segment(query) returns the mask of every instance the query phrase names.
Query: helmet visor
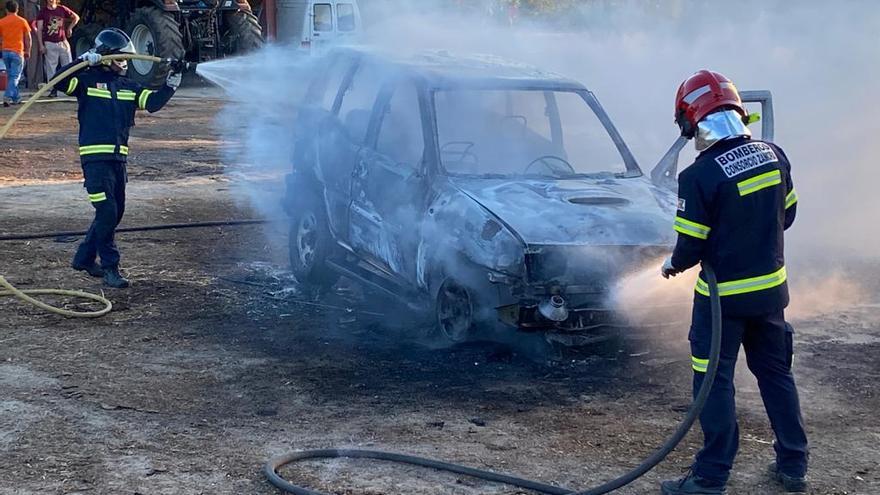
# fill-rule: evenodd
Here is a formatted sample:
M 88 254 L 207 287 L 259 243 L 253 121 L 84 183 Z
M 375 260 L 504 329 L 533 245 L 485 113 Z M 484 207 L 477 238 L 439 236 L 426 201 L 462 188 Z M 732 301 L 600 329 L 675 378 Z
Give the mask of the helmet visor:
M 95 49 L 99 54 L 106 55 L 118 54 L 122 53 L 129 54 L 136 54 L 135 47 L 130 37 L 123 31 L 117 28 L 109 28 L 99 32 L 95 40 Z
M 735 110 L 725 110 L 709 114 L 698 123 L 695 142 L 696 151 L 704 151 L 716 143 L 724 139 L 737 136 L 751 136 L 751 132 L 743 122 L 740 113 Z
M 129 39 L 127 43 L 117 51 L 120 53 L 133 54 L 137 53 L 134 46 L 133 42 Z

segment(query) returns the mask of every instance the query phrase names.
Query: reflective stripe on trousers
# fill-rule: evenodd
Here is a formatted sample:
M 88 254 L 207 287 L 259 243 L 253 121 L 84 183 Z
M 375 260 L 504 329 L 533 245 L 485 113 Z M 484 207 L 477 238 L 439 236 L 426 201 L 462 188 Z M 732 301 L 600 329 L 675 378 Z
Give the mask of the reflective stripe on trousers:
M 79 153 L 81 156 L 95 154 L 113 154 L 117 153 L 116 149 L 116 145 L 109 144 L 105 145 L 88 145 L 79 147 Z M 122 155 L 128 155 L 129 147 L 120 144 L 118 153 Z

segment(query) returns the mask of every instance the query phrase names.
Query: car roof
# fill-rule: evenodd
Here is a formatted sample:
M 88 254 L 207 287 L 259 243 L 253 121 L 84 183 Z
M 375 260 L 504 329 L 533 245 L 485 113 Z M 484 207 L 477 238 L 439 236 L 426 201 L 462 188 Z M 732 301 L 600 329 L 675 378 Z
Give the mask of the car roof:
M 336 48 L 332 53 L 347 54 L 382 65 L 386 65 L 421 79 L 433 88 L 440 89 L 455 87 L 493 87 L 498 86 L 541 89 L 587 90 L 582 84 L 555 73 L 526 64 L 491 55 L 473 54 L 464 55 L 452 54 L 447 51 L 423 51 L 407 55 L 393 54 L 377 48 L 359 47 Z

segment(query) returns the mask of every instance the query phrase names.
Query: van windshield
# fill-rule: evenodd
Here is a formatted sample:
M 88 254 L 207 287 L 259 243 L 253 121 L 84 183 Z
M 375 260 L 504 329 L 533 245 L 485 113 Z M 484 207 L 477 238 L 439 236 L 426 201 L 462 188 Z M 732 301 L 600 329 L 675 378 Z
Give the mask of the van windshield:
M 608 131 L 580 92 L 563 90 L 456 89 L 436 91 L 434 97 L 441 163 L 448 174 L 491 177 L 534 176 L 556 178 L 569 178 L 587 175 L 621 175 L 627 172 L 627 165 Z
M 356 29 L 355 13 L 353 4 L 349 3 L 339 3 L 337 6 L 337 23 L 338 31 L 343 32 L 350 32 Z

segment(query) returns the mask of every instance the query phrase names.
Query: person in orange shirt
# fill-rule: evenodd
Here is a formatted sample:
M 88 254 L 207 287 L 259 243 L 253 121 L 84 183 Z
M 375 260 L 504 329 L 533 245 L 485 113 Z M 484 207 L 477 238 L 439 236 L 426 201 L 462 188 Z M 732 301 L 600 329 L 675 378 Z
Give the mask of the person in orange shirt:
M 5 17 L 0 18 L 0 48 L 2 48 L 2 58 L 7 74 L 7 85 L 4 93 L 3 104 L 4 108 L 21 101 L 18 89 L 18 85 L 25 59 L 29 58 L 32 42 L 30 25 L 25 19 L 18 15 L 18 3 L 14 0 L 10 0 L 5 3 L 6 13 Z

